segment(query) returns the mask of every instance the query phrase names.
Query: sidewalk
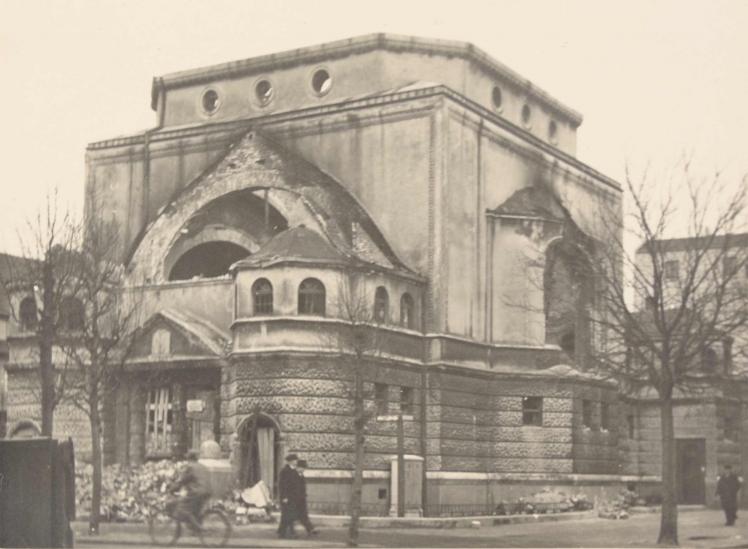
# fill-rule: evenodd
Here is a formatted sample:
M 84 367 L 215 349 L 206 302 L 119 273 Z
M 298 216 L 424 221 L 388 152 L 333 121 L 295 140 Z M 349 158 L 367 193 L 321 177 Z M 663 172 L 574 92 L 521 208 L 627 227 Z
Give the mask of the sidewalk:
M 595 518 L 595 511 L 536 515 L 484 516 L 449 518 L 433 518 L 361 517 L 360 522 L 361 530 L 410 530 L 414 529 L 431 530 L 490 527 L 499 525 L 548 522 L 570 521 Z M 233 526 L 229 546 L 276 547 L 345 547 L 345 542 L 313 537 L 309 538 L 302 532 L 296 540 L 279 539 L 276 534 L 277 522 Z M 152 545 L 146 523 L 101 523 L 99 536 L 88 535 L 88 522 L 76 521 L 72 526 L 75 536 L 76 543 L 99 545 Z M 311 515 L 312 522 L 323 531 L 345 530 L 350 522 L 348 516 Z M 193 536 L 183 536 L 178 544 L 198 544 L 198 539 Z M 300 533 L 303 528 L 296 528 Z

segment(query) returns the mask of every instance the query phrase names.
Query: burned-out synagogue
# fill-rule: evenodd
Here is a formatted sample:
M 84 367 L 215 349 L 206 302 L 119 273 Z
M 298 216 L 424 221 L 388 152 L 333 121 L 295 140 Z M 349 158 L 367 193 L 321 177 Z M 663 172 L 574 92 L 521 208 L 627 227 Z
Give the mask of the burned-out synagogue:
M 593 280 L 580 276 L 575 264 L 591 256 L 587 244 L 604 237 L 602 209 L 621 217 L 621 185 L 576 159 L 576 137 L 583 116 L 476 47 L 465 43 L 378 34 L 154 77 L 150 102 L 158 123 L 144 132 L 91 143 L 86 150 L 86 195 L 100 197 L 95 214 L 117 223 L 129 293 L 140 300 L 140 332 L 113 399 L 104 403 L 104 461 L 135 465 L 146 460 L 179 456 L 209 440 L 217 441 L 240 486 L 263 480 L 273 491 L 285 453 L 294 451 L 308 461 L 307 480 L 310 504 L 338 511 L 348 504 L 353 465 L 353 359 L 337 341 L 349 319 L 344 301 L 351 288 L 366 296 L 377 347 L 366 350 L 364 370 L 367 411 L 363 502 L 366 509 L 389 507 L 392 464 L 397 451 L 396 423 L 380 418 L 405 413 L 404 442 L 409 478 L 405 500 L 410 509 L 436 513 L 441 505 L 481 506 L 536 492 L 544 486 L 601 496 L 632 484 L 642 491 L 657 489 L 661 464 L 658 405 L 652 397 L 623 395 L 615 383 L 592 374 L 585 364 L 601 337 L 586 319 L 598 305 Z M 722 465 L 748 466 L 748 383 L 735 378 L 724 384 L 717 375 L 709 395 L 675 402 L 675 428 L 682 502 L 704 503 Z M 34 297 L 11 292 L 4 377 L 9 427 L 24 419 L 39 420 L 33 352 Z M 55 412 L 55 434 L 73 437 L 79 459 L 85 459 L 89 446 L 87 418 L 64 401 Z M 739 366 L 726 359 L 722 373 Z

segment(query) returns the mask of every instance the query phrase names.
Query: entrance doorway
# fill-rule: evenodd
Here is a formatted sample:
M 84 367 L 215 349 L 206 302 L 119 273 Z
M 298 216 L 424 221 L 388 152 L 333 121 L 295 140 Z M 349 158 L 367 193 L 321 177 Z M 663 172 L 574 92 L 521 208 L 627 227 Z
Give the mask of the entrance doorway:
M 281 464 L 280 431 L 276 421 L 271 417 L 262 413 L 256 413 L 245 419 L 238 430 L 241 459 L 239 465 L 239 479 L 242 486 L 252 486 L 262 480 L 270 491 L 270 495 L 274 498 L 277 491 L 277 479 Z
M 705 473 L 706 469 L 705 452 L 705 438 L 697 439 L 676 439 L 676 469 L 678 492 L 678 504 L 705 504 Z

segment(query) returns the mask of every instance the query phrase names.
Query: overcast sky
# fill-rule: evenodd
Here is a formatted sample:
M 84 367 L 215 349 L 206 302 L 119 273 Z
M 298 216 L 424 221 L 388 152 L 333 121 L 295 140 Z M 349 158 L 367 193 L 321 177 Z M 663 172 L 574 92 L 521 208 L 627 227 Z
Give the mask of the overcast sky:
M 79 211 L 82 202 L 85 146 L 89 142 L 145 129 L 155 124 L 155 114 L 150 108 L 150 84 L 154 75 L 260 55 L 373 32 L 385 32 L 470 41 L 584 115 L 578 138 L 578 158 L 620 181 L 627 161 L 638 167 L 648 161 L 663 168 L 671 165 L 684 153 L 693 154 L 704 173 L 718 168 L 737 182 L 748 169 L 748 1 L 569 1 L 539 2 L 403 1 L 152 1 L 60 1 L 0 0 L 0 100 L 4 108 L 0 147 L 3 166 L 0 223 L 0 250 L 18 252 L 16 229 L 37 209 L 49 187 L 57 186 L 66 202 Z

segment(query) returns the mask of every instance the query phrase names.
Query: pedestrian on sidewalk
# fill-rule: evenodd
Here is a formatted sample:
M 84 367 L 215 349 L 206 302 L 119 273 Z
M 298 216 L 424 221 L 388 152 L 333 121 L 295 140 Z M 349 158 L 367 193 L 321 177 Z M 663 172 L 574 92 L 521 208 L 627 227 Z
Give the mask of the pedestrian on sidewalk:
M 297 513 L 296 504 L 299 500 L 299 493 L 301 484 L 299 480 L 299 476 L 296 470 L 298 459 L 298 455 L 294 453 L 290 453 L 285 457 L 286 465 L 280 470 L 278 486 L 281 515 L 280 522 L 277 533 L 280 538 L 292 539 L 296 537 L 294 530 L 294 522 L 297 518 Z
M 306 461 L 300 459 L 297 463 L 296 471 L 299 476 L 300 480 L 299 500 L 296 506 L 298 513 L 297 517 L 306 530 L 308 536 L 317 535 L 319 532 L 313 525 L 310 520 L 308 513 L 307 499 L 306 482 L 304 476 L 304 472 L 308 465 Z
M 742 484 L 742 478 L 736 475 L 732 470 L 731 465 L 725 465 L 724 470 L 724 474 L 719 477 L 716 489 L 716 496 L 719 496 L 722 508 L 725 514 L 726 520 L 725 526 L 730 526 L 734 525 L 737 515 L 737 494 Z

